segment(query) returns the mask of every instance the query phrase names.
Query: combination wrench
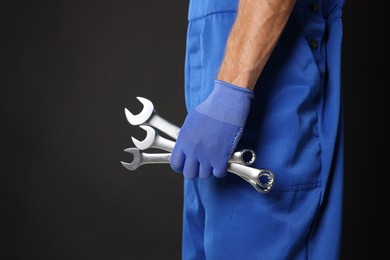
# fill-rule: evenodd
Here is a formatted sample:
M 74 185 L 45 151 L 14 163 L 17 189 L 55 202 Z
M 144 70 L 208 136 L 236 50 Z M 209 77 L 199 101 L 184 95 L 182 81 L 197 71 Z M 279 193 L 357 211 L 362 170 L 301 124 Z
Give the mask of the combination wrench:
M 143 105 L 143 110 L 139 114 L 135 115 L 130 112 L 126 107 L 125 110 L 125 114 L 128 122 L 132 125 L 148 125 L 153 127 L 168 135 L 176 140 L 180 130 L 180 128 L 161 117 L 157 113 L 152 102 L 146 98 L 140 97 L 136 97 Z
M 237 175 L 242 178 L 254 187 L 258 192 L 263 193 L 268 193 L 272 189 L 274 181 L 274 177 L 271 171 L 266 170 L 262 169 L 258 169 L 246 166 L 240 163 L 229 163 L 227 171 Z M 121 164 L 127 169 L 131 171 L 135 170 L 142 165 L 147 164 L 166 164 L 170 162 L 171 153 L 148 153 L 142 152 L 140 149 L 132 147 L 134 148 L 128 148 L 123 151 L 132 154 L 133 159 L 130 163 L 121 161 Z M 241 151 L 235 152 L 233 157 L 240 158 L 244 157 L 245 150 Z
M 145 150 L 150 148 L 154 148 L 159 149 L 170 152 L 173 150 L 175 143 L 174 141 L 167 139 L 159 135 L 157 131 L 153 127 L 145 125 L 140 125 L 140 129 L 141 128 L 146 131 L 146 137 L 141 141 L 133 137 L 131 137 L 134 144 L 137 148 L 141 150 Z M 255 151 L 248 149 L 244 149 L 234 153 L 229 160 L 229 163 L 237 163 L 245 165 L 251 165 L 255 160 Z
M 150 164 L 166 164 L 170 162 L 171 153 L 148 153 L 144 152 L 137 148 L 133 147 L 132 148 L 128 148 L 124 150 L 126 152 L 132 154 L 133 158 L 133 159 L 130 163 L 121 161 L 121 164 L 127 169 L 131 171 L 133 171 L 140 167 L 141 165 Z M 243 151 L 239 151 L 235 152 L 233 157 L 236 157 L 238 161 L 240 159 L 239 158 L 243 157 L 246 150 L 241 150 Z

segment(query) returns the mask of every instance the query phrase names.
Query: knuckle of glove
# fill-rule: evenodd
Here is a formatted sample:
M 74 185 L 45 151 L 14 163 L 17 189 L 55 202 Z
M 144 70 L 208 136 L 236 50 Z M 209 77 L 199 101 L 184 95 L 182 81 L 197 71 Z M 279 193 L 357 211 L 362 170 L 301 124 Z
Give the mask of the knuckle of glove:
M 170 161 L 170 165 L 173 170 L 178 173 L 182 173 L 183 171 L 185 159 L 185 155 L 180 151 L 176 151 L 178 150 L 174 149 L 171 155 Z
M 218 178 L 221 178 L 226 176 L 226 163 L 225 166 L 221 166 L 215 167 L 213 169 L 213 175 Z
M 199 174 L 199 164 L 197 160 L 196 160 L 188 159 L 190 160 L 186 160 L 184 167 L 183 172 L 184 177 L 188 179 L 192 179 L 196 178 Z

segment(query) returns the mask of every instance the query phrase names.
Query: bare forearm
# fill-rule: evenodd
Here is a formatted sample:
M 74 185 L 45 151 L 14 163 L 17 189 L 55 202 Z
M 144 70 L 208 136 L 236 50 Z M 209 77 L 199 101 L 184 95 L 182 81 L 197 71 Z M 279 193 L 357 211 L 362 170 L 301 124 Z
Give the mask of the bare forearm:
M 236 21 L 233 26 L 228 39 L 223 60 L 221 64 L 217 78 L 224 81 L 235 85 L 253 90 L 257 80 L 270 56 L 285 25 L 295 3 L 295 0 L 240 0 Z

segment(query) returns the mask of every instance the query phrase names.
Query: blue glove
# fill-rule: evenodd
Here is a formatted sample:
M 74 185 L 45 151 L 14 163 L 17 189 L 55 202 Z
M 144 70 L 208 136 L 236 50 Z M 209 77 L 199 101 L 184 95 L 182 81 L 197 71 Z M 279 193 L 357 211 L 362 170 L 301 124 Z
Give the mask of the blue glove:
M 250 90 L 235 86 L 216 79 L 214 89 L 206 100 L 194 109 L 189 112 L 181 129 L 171 156 L 170 163 L 173 170 L 180 173 L 183 173 L 185 177 L 191 179 L 196 177 L 207 178 L 212 174 L 217 177 L 222 177 L 226 175 L 227 163 L 233 153 L 240 138 L 250 109 L 250 104 L 254 93 Z

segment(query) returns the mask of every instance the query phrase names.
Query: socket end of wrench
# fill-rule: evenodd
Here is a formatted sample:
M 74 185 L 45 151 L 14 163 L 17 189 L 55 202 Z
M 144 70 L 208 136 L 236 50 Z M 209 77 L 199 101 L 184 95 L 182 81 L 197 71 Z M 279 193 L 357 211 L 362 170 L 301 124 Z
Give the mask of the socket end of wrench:
M 271 191 L 274 185 L 274 177 L 273 173 L 269 170 L 262 169 L 258 175 L 257 177 L 256 188 L 259 192 L 263 193 L 267 193 Z
M 256 155 L 254 151 L 250 149 L 245 149 L 241 151 L 241 157 L 240 155 L 241 162 L 245 165 L 249 165 L 253 164 L 253 163 L 256 159 Z
M 237 163 L 248 166 L 252 164 L 256 159 L 256 155 L 254 151 L 250 149 L 245 149 L 238 151 L 233 154 L 229 161 L 231 163 Z

